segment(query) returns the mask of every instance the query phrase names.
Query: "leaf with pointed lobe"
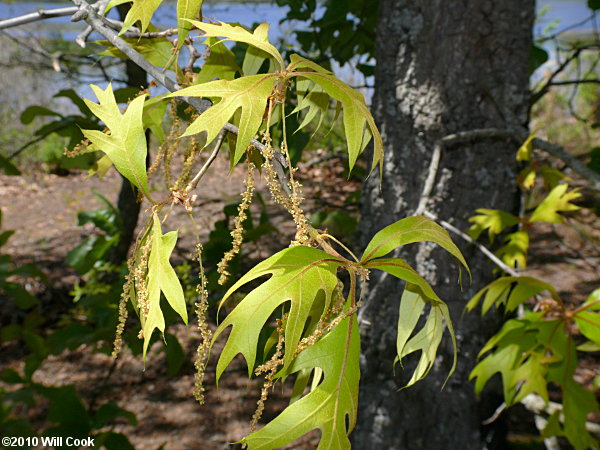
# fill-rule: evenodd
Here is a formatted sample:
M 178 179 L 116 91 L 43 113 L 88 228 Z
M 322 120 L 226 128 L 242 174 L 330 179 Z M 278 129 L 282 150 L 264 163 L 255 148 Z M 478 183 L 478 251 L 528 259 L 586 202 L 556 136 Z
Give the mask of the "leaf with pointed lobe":
M 298 372 L 302 374 L 317 368 L 322 370 L 322 379 L 318 385 L 303 397 L 290 404 L 282 413 L 257 432 L 251 434 L 242 440 L 252 450 L 279 448 L 315 429 L 320 429 L 321 435 L 317 450 L 332 449 L 350 449 L 350 443 L 348 436 L 356 424 L 359 379 L 360 339 L 356 317 L 353 315 L 344 319 L 329 333 L 316 343 L 299 354 L 285 374 Z
M 244 154 L 246 149 L 257 133 L 263 121 L 263 115 L 267 104 L 267 100 L 272 91 L 275 79 L 269 75 L 256 75 L 230 80 L 218 80 L 191 86 L 169 95 L 169 97 L 182 96 L 220 98 L 222 99 L 203 113 L 190 125 L 182 136 L 187 136 L 203 132 L 207 133 L 206 145 L 213 141 L 224 126 L 237 111 L 241 108 L 241 113 L 233 163 L 237 164 Z
M 348 147 L 350 171 L 352 169 L 359 155 L 364 150 L 367 128 L 374 141 L 373 153 L 372 170 L 379 164 L 381 172 L 383 161 L 383 142 L 367 105 L 361 93 L 353 89 L 325 69 L 315 63 L 297 55 L 292 55 L 289 70 L 293 70 L 292 75 L 308 79 L 318 85 L 334 99 L 341 103 L 343 114 L 344 131 Z
M 268 54 L 276 60 L 281 70 L 285 69 L 285 64 L 281 55 L 277 49 L 268 41 L 268 34 L 269 26 L 266 22 L 261 24 L 251 33 L 242 26 L 219 22 L 216 24 L 206 23 L 193 20 L 188 20 L 192 25 L 204 32 L 203 37 L 222 37 L 228 40 L 247 43 Z
M 363 263 L 370 261 L 376 258 L 383 257 L 395 249 L 408 244 L 426 241 L 434 242 L 443 248 L 456 258 L 470 273 L 468 266 L 462 254 L 453 242 L 446 230 L 427 217 L 421 216 L 410 216 L 386 227 L 377 233 L 370 241 L 361 259 Z
M 569 186 L 566 184 L 560 184 L 554 188 L 542 202 L 536 208 L 533 212 L 529 220 L 530 222 L 534 222 L 538 221 L 552 223 L 564 223 L 564 218 L 559 213 L 579 210 L 579 207 L 571 203 L 572 200 L 579 198 L 582 195 L 575 190 L 567 192 Z
M 84 100 L 89 109 L 109 128 L 110 135 L 97 130 L 82 130 L 84 136 L 90 140 L 94 146 L 94 150 L 100 150 L 106 154 L 119 172 L 147 196 L 149 196 L 147 182 L 146 165 L 147 145 L 142 120 L 144 100 L 145 95 L 137 97 L 129 105 L 126 111 L 122 114 L 116 102 L 110 83 L 105 91 L 95 86 L 91 86 L 100 103 L 95 103 L 89 100 Z
M 284 368 L 288 368 L 292 361 L 294 352 L 301 338 L 315 302 L 324 302 L 323 311 L 331 304 L 333 294 L 338 282 L 336 271 L 342 262 L 320 250 L 303 246 L 296 246 L 281 251 L 255 266 L 229 289 L 221 302 L 221 306 L 243 285 L 262 276 L 270 275 L 270 277 L 244 297 L 219 326 L 213 339 L 213 343 L 227 328 L 232 327 L 230 334 L 219 358 L 216 373 L 217 381 L 233 358 L 240 352 L 247 362 L 250 377 L 256 360 L 258 338 L 262 329 L 276 309 L 289 302 L 289 311 L 285 326 L 285 351 Z
M 165 321 L 160 305 L 161 291 L 169 304 L 187 325 L 188 319 L 183 289 L 179 280 L 169 260 L 177 240 L 177 231 L 172 231 L 163 235 L 158 215 L 154 213 L 152 229 L 152 245 L 148 261 L 147 285 L 148 293 L 148 312 L 147 316 L 142 315 L 142 325 L 144 341 L 143 350 L 143 359 L 145 363 L 147 350 L 153 332 L 156 328 L 163 333 L 165 329 Z
M 181 48 L 190 30 L 192 25 L 189 21 L 189 19 L 194 19 L 198 17 L 202 18 L 202 10 L 203 0 L 177 0 L 177 10 L 178 32 L 178 43 L 177 48 Z

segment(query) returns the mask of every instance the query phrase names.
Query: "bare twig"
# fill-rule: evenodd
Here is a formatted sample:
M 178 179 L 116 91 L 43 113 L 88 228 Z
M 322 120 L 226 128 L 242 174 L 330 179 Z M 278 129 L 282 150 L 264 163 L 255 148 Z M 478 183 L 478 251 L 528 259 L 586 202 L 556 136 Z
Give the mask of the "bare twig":
M 186 188 L 186 192 L 189 192 L 195 189 L 201 179 L 208 170 L 216 158 L 219 152 L 222 145 L 227 132 L 224 128 L 219 134 L 212 152 L 205 163 L 199 171 L 189 183 Z
M 442 150 L 443 140 L 438 140 L 435 144 L 433 153 L 431 159 L 430 165 L 424 187 L 417 207 L 413 215 L 420 215 L 424 213 L 432 191 L 437 173 Z
M 474 245 L 502 270 L 512 276 L 515 277 L 519 276 L 519 272 L 515 269 L 507 265 L 502 261 L 488 249 L 480 243 L 476 241 L 468 235 L 444 220 L 440 219 L 434 214 L 428 211 L 424 211 L 423 215 L 438 222 L 441 226 L 454 233 L 466 241 Z
M 587 180 L 593 189 L 600 190 L 600 175 L 592 170 L 562 147 L 539 138 L 536 138 L 531 142 L 534 147 L 544 151 L 561 160 L 574 171 Z M 517 144 L 523 143 L 529 136 L 529 131 L 522 129 L 508 129 L 482 128 L 451 134 L 441 139 L 442 143 L 447 146 L 482 138 L 504 138 L 513 140 Z
M 12 18 L 3 20 L 0 21 L 0 29 L 4 29 L 14 27 L 33 22 L 58 17 L 70 16 L 78 11 L 78 7 L 67 7 L 65 8 L 59 8 L 47 10 L 48 9 L 39 9 L 35 12 Z

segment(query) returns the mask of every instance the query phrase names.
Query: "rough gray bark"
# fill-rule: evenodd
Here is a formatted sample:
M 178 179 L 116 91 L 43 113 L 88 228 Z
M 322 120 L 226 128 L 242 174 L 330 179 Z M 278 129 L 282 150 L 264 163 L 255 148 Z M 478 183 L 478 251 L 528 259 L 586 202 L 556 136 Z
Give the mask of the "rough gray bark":
M 381 192 L 375 175 L 364 187 L 361 228 L 364 244 L 379 229 L 412 213 L 418 204 L 435 141 L 450 133 L 488 127 L 504 128 L 517 123 L 522 126 L 528 124 L 528 60 L 534 11 L 534 0 L 463 0 L 457 1 L 381 0 L 379 14 L 374 112 L 385 143 L 386 157 Z M 407 382 L 411 367 L 410 357 L 404 371 L 398 364 L 395 377 L 392 372 L 400 294 L 404 284 L 388 276 L 373 279 L 362 314 L 362 369 L 358 425 L 352 436 L 355 449 L 473 449 L 497 447 L 502 433 L 492 427 L 482 427 L 481 421 L 490 416 L 502 400 L 494 396 L 477 399 L 468 375 L 483 344 L 497 326 L 496 319 L 481 319 L 478 314 L 461 315 L 467 300 L 493 278 L 491 265 L 482 254 L 455 238 L 470 265 L 473 276 L 472 286 L 466 281 L 462 292 L 457 284 L 458 268 L 453 260 L 433 245 L 423 245 L 402 253 L 433 286 L 437 293 L 448 303 L 457 333 L 459 357 L 457 370 L 441 392 L 452 361 L 452 345 L 446 333 L 435 366 L 425 380 L 408 389 L 397 391 Z M 434 189 L 427 210 L 465 230 L 475 208 L 484 207 L 517 212 L 515 144 L 503 139 L 488 139 L 455 146 L 443 151 Z

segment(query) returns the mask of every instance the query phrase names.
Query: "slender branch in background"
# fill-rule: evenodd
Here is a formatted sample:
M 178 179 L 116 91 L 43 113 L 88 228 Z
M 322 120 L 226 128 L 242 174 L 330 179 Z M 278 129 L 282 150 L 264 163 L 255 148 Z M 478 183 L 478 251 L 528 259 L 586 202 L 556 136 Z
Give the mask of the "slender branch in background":
M 9 19 L 0 20 L 0 29 L 4 29 L 14 27 L 33 22 L 58 17 L 71 16 L 78 11 L 78 7 L 68 7 L 64 8 L 60 8 L 47 10 L 45 9 L 38 9 L 38 11 Z
M 572 80 L 556 81 L 551 84 L 553 86 L 567 85 L 571 85 L 575 84 L 576 85 L 590 83 L 596 84 L 600 84 L 600 79 L 581 79 L 579 80 Z
M 47 133 L 45 134 L 37 137 L 32 140 L 29 141 L 23 145 L 18 149 L 11 154 L 6 158 L 10 161 L 21 153 L 26 149 L 32 145 L 46 138 L 51 133 Z
M 551 87 L 554 80 L 559 74 L 563 72 L 570 62 L 578 58 L 584 48 L 578 48 L 570 55 L 553 71 L 544 84 L 541 88 L 531 94 L 530 105 L 533 105 L 543 97 Z
M 440 161 L 443 141 L 439 140 L 434 144 L 434 148 L 427 177 L 424 186 L 418 205 L 413 215 L 420 215 L 424 213 L 432 192 Z
M 532 142 L 533 147 L 542 150 L 551 155 L 561 160 L 574 171 L 587 180 L 593 189 L 600 190 L 600 175 L 588 167 L 578 159 L 562 147 L 539 138 L 535 138 Z M 513 140 L 517 144 L 523 143 L 529 136 L 529 132 L 523 129 L 506 129 L 484 128 L 455 133 L 447 136 L 441 139 L 445 146 L 466 142 L 474 139 L 487 138 L 504 138 Z
M 185 190 L 187 193 L 195 189 L 201 179 L 208 170 L 216 158 L 221 148 L 227 132 L 224 128 L 219 134 L 217 138 L 212 152 L 200 170 L 188 184 Z
M 444 220 L 439 219 L 436 215 L 428 211 L 424 211 L 423 215 L 439 223 L 443 227 L 459 236 L 464 240 L 474 245 L 494 263 L 502 270 L 512 276 L 515 277 L 519 276 L 519 272 L 515 269 L 507 265 L 482 244 L 476 241 L 468 235 Z

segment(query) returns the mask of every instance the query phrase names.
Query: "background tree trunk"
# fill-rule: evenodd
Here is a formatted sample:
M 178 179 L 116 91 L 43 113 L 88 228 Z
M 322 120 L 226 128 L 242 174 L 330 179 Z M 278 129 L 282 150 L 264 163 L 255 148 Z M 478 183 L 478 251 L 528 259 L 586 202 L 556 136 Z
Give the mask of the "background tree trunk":
M 534 12 L 534 0 L 468 0 L 454 1 L 382 0 L 380 4 L 377 43 L 376 90 L 374 100 L 374 113 L 383 136 L 386 152 L 382 191 L 375 175 L 364 186 L 361 230 L 364 244 L 381 228 L 413 213 L 419 201 L 435 141 L 451 133 L 486 127 L 502 128 L 515 123 L 526 126 L 528 119 L 528 61 Z M 498 324 L 495 318 L 480 319 L 478 312 L 461 317 L 466 301 L 478 290 L 493 279 L 491 265 L 482 254 L 453 236 L 471 267 L 473 278 L 471 286 L 466 276 L 462 293 L 457 283 L 458 268 L 448 255 L 431 245 L 420 245 L 402 253 L 433 286 L 436 291 L 449 305 L 459 344 L 458 369 L 441 391 L 452 362 L 452 346 L 446 332 L 435 366 L 425 380 L 408 389 L 398 391 L 407 381 L 415 360 L 409 358 L 403 370 L 398 364 L 395 377 L 392 371 L 400 294 L 404 284 L 388 276 L 372 280 L 362 313 L 362 370 L 358 425 L 352 436 L 356 449 L 471 449 L 496 447 L 503 437 L 497 422 L 494 427 L 482 427 L 481 421 L 490 416 L 503 400 L 493 393 L 477 400 L 467 376 L 473 367 L 477 353 Z M 514 144 L 501 139 L 486 139 L 458 145 L 443 151 L 434 190 L 427 209 L 463 230 L 468 228 L 467 218 L 479 207 L 494 208 L 517 212 L 519 199 L 515 184 L 517 169 Z

